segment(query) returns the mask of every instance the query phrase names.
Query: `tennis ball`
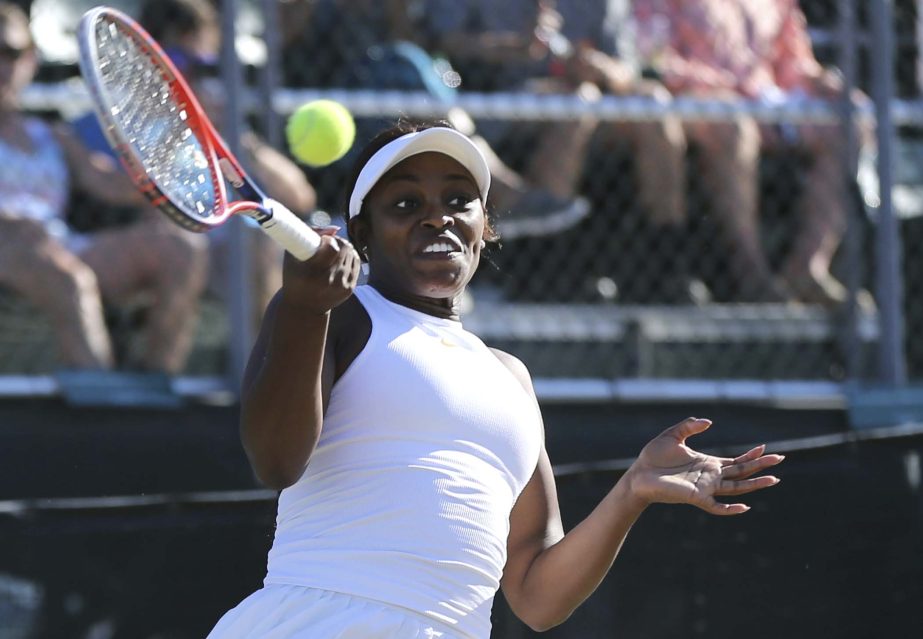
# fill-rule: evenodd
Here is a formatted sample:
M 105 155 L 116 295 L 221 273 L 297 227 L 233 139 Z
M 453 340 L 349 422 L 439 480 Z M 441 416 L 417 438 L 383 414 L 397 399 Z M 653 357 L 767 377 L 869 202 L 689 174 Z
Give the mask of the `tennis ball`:
M 306 103 L 293 112 L 286 124 L 286 137 L 290 152 L 299 161 L 314 168 L 330 164 L 344 156 L 352 146 L 355 136 L 355 123 L 349 111 L 341 104 L 332 100 L 322 99 Z

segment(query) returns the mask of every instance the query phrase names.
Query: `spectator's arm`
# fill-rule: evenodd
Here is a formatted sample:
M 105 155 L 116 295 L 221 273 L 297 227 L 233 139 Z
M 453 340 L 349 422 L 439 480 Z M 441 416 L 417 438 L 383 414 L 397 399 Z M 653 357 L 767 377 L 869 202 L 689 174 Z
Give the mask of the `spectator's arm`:
M 636 0 L 633 4 L 633 14 L 636 27 L 635 40 L 642 64 L 657 74 L 658 78 L 671 93 L 728 92 L 737 90 L 737 81 L 733 74 L 715 67 L 706 60 L 698 58 L 683 48 L 689 41 L 694 42 L 697 35 L 697 26 L 685 19 L 683 3 L 664 0 Z
M 244 134 L 241 141 L 243 148 L 247 154 L 254 179 L 265 189 L 266 194 L 294 212 L 300 214 L 307 214 L 316 207 L 316 193 L 303 172 L 293 161 L 251 132 Z
M 89 150 L 66 125 L 60 124 L 53 129 L 55 136 L 62 148 L 75 185 L 79 190 L 104 203 L 119 206 L 140 206 L 146 204 L 146 200 L 127 175 L 110 155 Z
M 531 59 L 531 49 L 533 37 L 511 31 L 486 32 L 473 34 L 467 32 L 459 31 L 445 34 L 441 39 L 440 48 L 451 59 L 475 59 L 490 63 L 506 63 L 514 61 Z
M 283 48 L 304 36 L 304 30 L 313 16 L 316 0 L 279 0 L 278 5 L 278 25 L 280 29 L 280 37 Z
M 656 69 L 662 82 L 674 94 L 683 93 L 737 91 L 737 80 L 733 74 L 722 69 L 715 68 L 705 62 L 687 58 L 671 48 L 666 48 L 661 54 L 659 63 Z
M 583 45 L 579 47 L 570 66 L 571 74 L 576 80 L 594 82 L 601 90 L 614 95 L 624 95 L 634 91 L 639 81 L 639 76 L 634 67 L 617 58 L 591 47 Z
M 392 39 L 417 43 L 420 37 L 411 18 L 407 0 L 386 0 L 386 9 L 389 27 L 388 32 Z
M 831 80 L 824 68 L 816 59 L 810 39 L 805 16 L 798 6 L 796 0 L 789 0 L 786 15 L 773 49 L 772 65 L 777 85 L 784 90 L 793 90 L 800 89 L 812 95 L 827 95 L 835 86 L 830 84 Z
M 430 42 L 430 49 L 443 54 L 452 60 L 474 60 L 489 63 L 506 63 L 530 59 L 534 37 L 532 33 L 524 33 L 512 30 L 474 30 L 471 25 L 471 8 L 464 3 L 457 0 L 427 0 L 425 8 L 425 28 Z

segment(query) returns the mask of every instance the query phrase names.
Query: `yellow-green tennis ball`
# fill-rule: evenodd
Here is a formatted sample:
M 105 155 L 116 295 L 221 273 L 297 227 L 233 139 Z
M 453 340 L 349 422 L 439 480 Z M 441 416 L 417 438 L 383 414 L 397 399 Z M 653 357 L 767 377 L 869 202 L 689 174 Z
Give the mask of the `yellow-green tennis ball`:
M 289 117 L 286 127 L 286 136 L 290 152 L 299 161 L 314 168 L 330 164 L 344 156 L 352 146 L 355 136 L 355 123 L 349 111 L 341 104 L 332 100 L 322 99 L 309 102 L 301 106 Z

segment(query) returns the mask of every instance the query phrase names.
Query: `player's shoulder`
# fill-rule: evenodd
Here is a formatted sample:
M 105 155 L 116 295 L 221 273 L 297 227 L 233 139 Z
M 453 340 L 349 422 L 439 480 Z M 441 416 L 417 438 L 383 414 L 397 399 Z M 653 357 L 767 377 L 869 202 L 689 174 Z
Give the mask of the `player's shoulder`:
M 533 389 L 531 375 L 525 363 L 517 357 L 505 351 L 491 347 L 490 346 L 489 349 L 493 354 L 530 393 L 534 393 Z

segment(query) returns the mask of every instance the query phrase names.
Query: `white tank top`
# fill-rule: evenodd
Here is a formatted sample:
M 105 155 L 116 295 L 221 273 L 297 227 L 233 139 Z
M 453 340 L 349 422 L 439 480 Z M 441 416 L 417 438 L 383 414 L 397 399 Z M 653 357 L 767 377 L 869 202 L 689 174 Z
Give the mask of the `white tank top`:
M 37 118 L 31 117 L 25 120 L 25 129 L 34 149 L 27 152 L 0 139 L 0 165 L 3 169 L 0 173 L 0 190 L 4 195 L 4 205 L 19 215 L 44 223 L 50 234 L 63 241 L 67 239 L 68 230 L 64 220 L 70 191 L 69 174 L 63 151 L 48 124 Z
M 463 329 L 459 321 L 436 318 L 390 302 L 370 286 L 360 286 L 354 292 L 372 320 L 369 342 L 333 387 L 319 442 L 300 481 L 280 493 L 275 538 L 269 554 L 266 583 L 296 584 L 350 594 L 417 611 L 454 627 L 459 636 L 486 639 L 490 633 L 490 611 L 505 563 L 510 510 L 535 470 L 543 437 L 537 405 L 513 375 L 477 337 Z

